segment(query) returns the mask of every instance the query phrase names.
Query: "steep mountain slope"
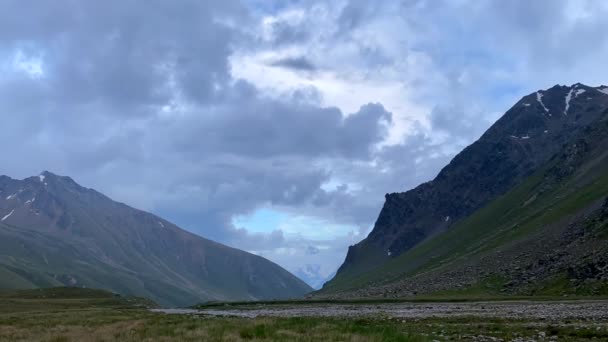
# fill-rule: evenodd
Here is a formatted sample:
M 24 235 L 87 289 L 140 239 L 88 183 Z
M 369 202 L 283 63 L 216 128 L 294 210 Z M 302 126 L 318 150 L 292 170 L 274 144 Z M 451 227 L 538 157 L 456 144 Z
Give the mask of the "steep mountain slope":
M 533 231 L 549 227 L 549 221 L 533 221 L 532 219 L 545 216 L 547 210 L 555 210 L 555 219 L 574 213 L 560 207 L 575 198 L 573 191 L 580 191 L 585 200 L 579 204 L 591 213 L 608 192 L 593 192 L 604 188 L 596 186 L 582 191 L 583 181 L 603 183 L 603 173 L 596 169 L 603 166 L 606 147 L 604 139 L 607 129 L 604 121 L 608 112 L 608 87 L 594 88 L 577 84 L 571 87 L 558 86 L 526 96 L 515 105 L 476 142 L 464 150 L 432 181 L 407 192 L 387 195 L 386 202 L 371 234 L 360 243 L 350 248 L 345 262 L 334 279 L 326 285 L 319 295 L 366 289 L 358 295 L 384 295 L 395 293 L 431 292 L 476 284 L 484 277 L 474 276 L 463 270 L 459 274 L 469 274 L 469 279 L 464 281 L 445 269 L 438 273 L 429 272 L 430 267 L 440 265 L 456 269 L 466 259 L 469 267 L 478 266 L 481 250 L 485 253 L 490 245 L 499 249 L 507 249 L 504 244 L 518 244 L 506 238 L 499 240 L 500 234 L 512 234 L 524 225 L 528 228 L 518 236 L 520 243 L 530 237 Z M 494 268 L 486 267 L 484 273 L 503 276 L 505 272 L 494 272 Z M 494 259 L 505 265 L 509 264 L 501 253 L 499 258 L 494 254 Z M 549 200 L 550 193 L 562 200 L 557 202 Z M 578 171 L 575 183 L 567 183 Z M 569 158 L 575 158 L 578 163 L 568 164 Z M 475 258 L 469 254 L 474 245 Z M 424 273 L 427 280 L 419 278 Z
M 164 305 L 187 305 L 208 300 L 243 300 L 299 297 L 311 290 L 309 286 L 277 265 L 263 258 L 210 241 L 185 231 L 167 221 L 150 214 L 113 201 L 100 193 L 80 186 L 71 179 L 44 172 L 40 176 L 17 180 L 0 175 L 0 288 L 21 288 L 63 286 L 82 286 L 112 290 L 117 293 L 148 297 Z

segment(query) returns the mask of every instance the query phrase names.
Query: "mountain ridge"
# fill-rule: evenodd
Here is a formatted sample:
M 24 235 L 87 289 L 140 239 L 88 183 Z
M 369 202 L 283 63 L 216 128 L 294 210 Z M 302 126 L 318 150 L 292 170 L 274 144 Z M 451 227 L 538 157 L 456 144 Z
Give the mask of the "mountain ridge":
M 47 171 L 20 181 L 0 175 L 0 229 L 6 253 L 0 253 L 0 265 L 6 273 L 17 274 L 18 283 L 32 287 L 71 285 L 101 288 L 129 295 L 147 296 L 165 305 L 190 305 L 209 300 L 243 300 L 295 298 L 311 291 L 310 287 L 274 263 L 256 255 L 223 245 L 186 231 L 157 216 L 114 201 L 95 190 L 83 187 L 69 177 L 55 175 Z
M 539 90 L 523 97 L 483 134 L 480 138 L 457 155 L 441 171 L 435 179 L 406 192 L 387 194 L 384 206 L 372 231 L 367 238 L 350 248 L 347 256 L 336 277 L 325 286 L 321 293 L 329 293 L 352 286 L 347 284 L 372 275 L 379 268 L 424 242 L 449 231 L 452 227 L 518 186 L 536 172 L 575 139 L 606 116 L 608 105 L 608 86 L 591 87 L 578 83 L 568 87 L 557 85 L 547 90 Z M 414 264 L 419 261 L 411 259 Z

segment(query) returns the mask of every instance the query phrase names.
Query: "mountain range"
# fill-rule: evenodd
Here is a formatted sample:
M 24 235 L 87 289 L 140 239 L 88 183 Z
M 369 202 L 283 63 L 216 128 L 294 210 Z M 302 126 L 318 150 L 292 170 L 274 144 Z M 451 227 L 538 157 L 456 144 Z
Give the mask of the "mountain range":
M 571 86 L 556 86 L 524 96 L 476 141 L 461 152 L 431 181 L 405 192 L 386 194 L 384 205 L 371 233 L 361 242 L 349 248 L 345 261 L 333 279 L 314 295 L 318 297 L 403 297 L 422 294 L 457 293 L 482 293 L 536 295 L 541 294 L 608 294 L 608 87 L 576 84 Z
M 6 176 L 0 176 L 0 288 L 28 288 L 68 286 L 106 289 L 117 293 L 150 298 L 165 306 L 184 306 L 206 301 L 286 299 L 300 297 L 313 289 L 279 266 L 261 257 L 208 240 L 186 231 L 159 217 L 114 201 L 98 192 L 81 186 L 70 178 L 44 172 L 39 175 L 22 180 L 16 180 Z
M 364 240 L 349 248 L 345 261 L 331 280 L 310 296 L 314 298 L 398 298 L 426 295 L 608 295 L 608 87 L 576 84 L 571 86 L 556 86 L 524 96 L 477 140 L 452 159 L 434 179 L 406 192 L 385 194 L 385 202 L 372 231 Z M 106 289 L 121 294 L 147 297 L 165 306 L 184 306 L 206 301 L 259 300 L 298 298 L 312 291 L 311 287 L 279 266 L 261 257 L 208 240 L 186 231 L 159 217 L 114 201 L 97 191 L 80 186 L 70 178 L 43 171 L 40 175 L 20 180 L 0 175 L 0 288 L 32 288 L 66 286 Z M 307 265 L 296 273 L 314 282 L 315 288 L 325 281 L 317 265 Z

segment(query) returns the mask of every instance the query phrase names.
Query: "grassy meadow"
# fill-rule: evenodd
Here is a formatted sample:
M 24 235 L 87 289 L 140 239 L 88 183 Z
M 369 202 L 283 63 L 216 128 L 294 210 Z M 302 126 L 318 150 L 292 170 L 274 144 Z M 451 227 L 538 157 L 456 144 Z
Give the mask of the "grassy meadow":
M 462 340 L 494 341 L 558 339 L 562 341 L 576 341 L 591 338 L 602 340 L 608 339 L 608 325 L 604 322 L 567 321 L 559 322 L 505 320 L 501 319 L 462 318 L 448 319 L 430 318 L 411 320 L 396 319 L 381 315 L 363 318 L 259 318 L 255 319 L 190 315 L 170 315 L 148 311 L 154 303 L 136 298 L 124 298 L 102 291 L 86 290 L 55 289 L 20 291 L 0 294 L 0 341 L 47 341 L 52 342 L 85 341 L 429 341 Z

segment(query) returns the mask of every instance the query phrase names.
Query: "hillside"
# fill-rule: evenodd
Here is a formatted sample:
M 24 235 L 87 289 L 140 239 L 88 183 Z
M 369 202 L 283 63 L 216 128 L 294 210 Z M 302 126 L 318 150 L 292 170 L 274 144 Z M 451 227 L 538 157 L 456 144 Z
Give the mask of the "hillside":
M 462 290 L 501 293 L 539 294 L 545 292 L 596 294 L 606 292 L 606 211 L 605 199 L 608 194 L 608 87 L 595 88 L 577 84 L 571 87 L 557 86 L 525 96 L 499 120 L 476 142 L 457 155 L 434 180 L 405 193 L 389 194 L 373 230 L 365 240 L 350 248 L 345 262 L 334 279 L 325 286 L 318 296 L 379 296 L 398 297 L 424 293 L 437 293 Z
M 82 187 L 71 179 L 45 172 L 38 176 L 19 181 L 0 175 L 0 289 L 69 286 L 105 289 L 116 293 L 146 297 L 166 306 L 183 306 L 209 300 L 255 300 L 299 297 L 312 290 L 309 286 L 277 265 L 261 257 L 219 244 L 185 231 L 167 221 L 153 215 L 114 201 L 94 190 Z

